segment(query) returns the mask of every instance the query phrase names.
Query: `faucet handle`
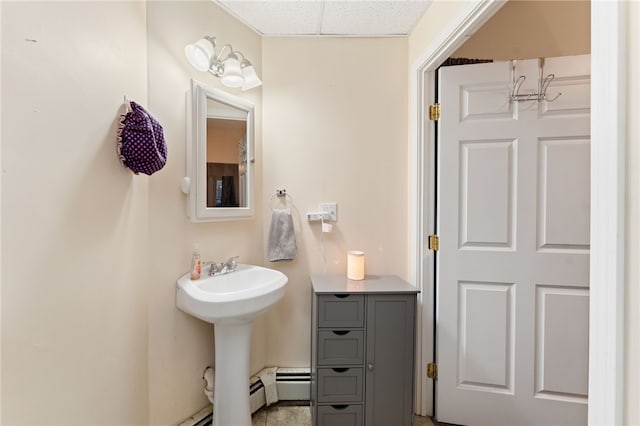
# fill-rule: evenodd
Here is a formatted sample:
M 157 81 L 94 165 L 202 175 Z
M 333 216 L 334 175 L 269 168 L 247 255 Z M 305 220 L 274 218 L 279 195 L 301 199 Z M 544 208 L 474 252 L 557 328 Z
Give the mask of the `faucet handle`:
M 217 273 L 222 269 L 221 266 L 214 261 L 209 261 L 211 262 L 204 262 L 204 265 L 210 265 L 209 274 L 211 276 L 212 276 Z
M 231 267 L 234 271 L 237 266 L 237 259 L 240 257 L 238 256 L 232 256 L 234 257 L 230 257 L 225 264 L 225 266 L 230 267 Z

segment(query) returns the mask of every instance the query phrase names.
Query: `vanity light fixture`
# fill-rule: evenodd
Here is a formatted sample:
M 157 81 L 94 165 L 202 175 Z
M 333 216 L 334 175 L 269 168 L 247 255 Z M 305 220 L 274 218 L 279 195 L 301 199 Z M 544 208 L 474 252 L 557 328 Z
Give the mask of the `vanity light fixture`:
M 262 83 L 250 61 L 240 51 L 234 51 L 230 44 L 225 44 L 216 53 L 216 41 L 215 37 L 207 36 L 195 42 L 190 44 L 185 47 L 185 55 L 193 67 L 200 71 L 208 71 L 215 76 L 221 79 L 222 84 L 228 87 L 239 88 L 244 91 L 260 86 Z M 226 56 L 222 54 L 226 52 Z

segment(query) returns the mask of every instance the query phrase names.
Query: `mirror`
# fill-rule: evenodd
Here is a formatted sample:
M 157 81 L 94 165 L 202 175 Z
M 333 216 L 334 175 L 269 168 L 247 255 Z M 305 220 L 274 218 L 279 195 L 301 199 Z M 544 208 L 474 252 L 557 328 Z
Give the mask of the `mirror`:
M 243 99 L 192 80 L 190 99 L 187 103 L 188 130 L 187 141 L 187 176 L 183 184 L 183 191 L 189 194 L 188 211 L 190 219 L 195 222 L 248 218 L 253 216 L 253 162 L 254 108 L 253 104 Z

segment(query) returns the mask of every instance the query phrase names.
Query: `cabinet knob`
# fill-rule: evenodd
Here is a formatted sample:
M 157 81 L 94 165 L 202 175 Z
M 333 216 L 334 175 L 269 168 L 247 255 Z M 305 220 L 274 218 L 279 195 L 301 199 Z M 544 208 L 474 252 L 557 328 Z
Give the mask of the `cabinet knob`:
M 371 364 L 370 361 L 367 365 L 368 371 L 372 371 L 374 370 L 374 366 L 372 362 Z

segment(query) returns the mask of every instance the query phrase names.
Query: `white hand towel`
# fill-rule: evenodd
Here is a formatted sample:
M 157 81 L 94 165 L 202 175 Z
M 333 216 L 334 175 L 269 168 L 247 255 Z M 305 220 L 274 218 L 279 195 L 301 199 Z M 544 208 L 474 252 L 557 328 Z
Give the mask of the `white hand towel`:
M 296 246 L 294 229 L 291 209 L 273 209 L 268 241 L 268 260 L 272 262 L 284 260 L 292 260 L 296 254 Z

